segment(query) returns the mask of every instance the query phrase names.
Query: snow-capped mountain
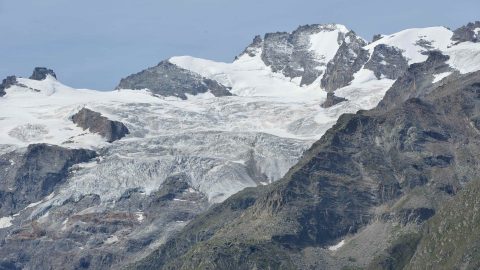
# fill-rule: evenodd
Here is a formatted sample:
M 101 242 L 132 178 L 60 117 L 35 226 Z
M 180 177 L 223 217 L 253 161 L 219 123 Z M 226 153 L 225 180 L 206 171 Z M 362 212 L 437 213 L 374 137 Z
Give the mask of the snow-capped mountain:
M 173 57 L 153 67 L 122 79 L 116 91 L 106 92 L 71 88 L 62 84 L 51 70 L 38 68 L 30 78 L 8 77 L 0 85 L 0 180 L 0 254 L 6 263 L 29 269 L 63 266 L 70 269 L 87 264 L 94 268 L 114 268 L 148 254 L 197 215 L 245 188 L 269 184 L 283 177 L 309 147 L 331 127 L 342 114 L 374 108 L 397 79 L 405 73 L 409 65 L 426 61 L 430 51 L 439 51 L 449 56 L 449 70 L 436 74 L 432 83 L 439 83 L 450 75 L 480 70 L 480 46 L 477 42 L 478 27 L 470 25 L 453 32 L 443 27 L 412 29 L 381 37 L 370 44 L 343 25 L 305 25 L 290 33 L 273 33 L 258 37 L 231 63 L 223 63 L 187 56 Z M 27 254 L 28 260 L 22 260 L 20 250 Z M 110 136 L 120 131 L 122 136 Z

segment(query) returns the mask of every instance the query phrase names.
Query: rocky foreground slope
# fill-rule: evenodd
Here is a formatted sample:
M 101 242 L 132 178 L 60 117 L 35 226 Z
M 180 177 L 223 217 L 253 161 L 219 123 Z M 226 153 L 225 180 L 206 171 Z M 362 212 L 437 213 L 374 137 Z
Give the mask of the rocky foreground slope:
M 405 74 L 399 78 L 376 109 L 343 115 L 333 127 L 303 155 L 299 162 L 280 180 L 266 187 L 245 190 L 231 197 L 227 201 L 195 219 L 180 233 L 147 258 L 131 267 L 135 269 L 405 269 L 451 269 L 462 266 L 469 270 L 478 267 L 478 253 L 474 238 L 468 240 L 468 235 L 479 230 L 474 211 L 477 200 L 473 194 L 479 180 L 479 160 L 480 73 L 462 74 L 458 72 L 434 84 L 435 75 L 451 70 L 446 63 L 450 57 L 433 51 L 425 63 L 412 65 Z M 464 208 L 473 215 L 459 217 L 460 213 L 450 209 Z
M 412 257 L 421 266 L 430 240 L 423 227 L 439 228 L 428 220 L 447 210 L 450 199 L 466 190 L 476 176 L 478 119 L 476 100 L 480 52 L 477 24 L 470 24 L 455 31 L 442 27 L 410 29 L 391 35 L 378 36 L 369 43 L 342 25 L 312 25 L 300 27 L 291 33 L 274 33 L 256 37 L 251 45 L 230 64 L 184 56 L 168 59 L 153 67 L 122 79 L 117 90 L 109 92 L 70 88 L 59 82 L 51 69 L 37 68 L 29 79 L 13 76 L 4 80 L 0 86 L 0 269 L 118 269 L 126 266 L 135 268 L 196 269 L 266 268 L 339 269 L 347 267 L 386 268 L 404 267 Z M 475 221 L 465 220 L 467 227 Z M 475 261 L 456 257 L 463 262 Z

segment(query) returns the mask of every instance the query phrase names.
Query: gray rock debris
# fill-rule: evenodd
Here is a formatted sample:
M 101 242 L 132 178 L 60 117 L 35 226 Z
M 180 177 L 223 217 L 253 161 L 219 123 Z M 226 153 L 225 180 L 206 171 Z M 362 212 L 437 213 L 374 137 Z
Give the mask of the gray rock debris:
M 33 72 L 29 79 L 41 81 L 47 78 L 47 75 L 49 75 L 55 78 L 55 79 L 57 78 L 55 73 L 53 70 L 43 67 L 36 67 Z
M 126 136 L 129 132 L 128 128 L 122 123 L 117 121 L 113 121 L 103 116 L 99 113 L 86 108 L 82 108 L 78 113 L 72 116 L 72 121 L 80 127 L 84 129 L 87 129 L 91 132 L 99 134 L 103 137 L 107 139 L 108 142 L 112 142 L 120 139 Z
M 231 96 L 230 89 L 216 81 L 202 77 L 198 74 L 179 67 L 178 66 L 167 61 L 162 61 L 157 66 L 149 68 L 138 73 L 131 75 L 126 78 L 122 79 L 116 89 L 149 89 L 154 94 L 162 96 L 171 96 L 178 97 L 182 99 L 187 99 L 186 94 L 195 95 L 208 92 L 209 91 L 215 96 Z

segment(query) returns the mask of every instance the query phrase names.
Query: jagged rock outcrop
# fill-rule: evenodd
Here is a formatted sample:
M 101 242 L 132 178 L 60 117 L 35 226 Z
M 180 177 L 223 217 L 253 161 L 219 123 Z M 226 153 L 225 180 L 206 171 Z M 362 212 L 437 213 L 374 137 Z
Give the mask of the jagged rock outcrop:
M 8 76 L 7 78 L 3 79 L 2 83 L 0 85 L 0 97 L 5 95 L 6 94 L 5 90 L 14 85 L 17 83 L 16 77 L 14 76 Z
M 480 40 L 480 21 L 477 21 L 473 23 L 468 23 L 468 24 L 459 28 L 454 31 L 454 36 L 453 34 L 452 40 L 459 42 L 464 42 L 468 41 L 473 42 L 479 42 Z
M 129 132 L 128 128 L 122 123 L 118 121 L 113 121 L 103 116 L 99 113 L 86 108 L 82 108 L 78 113 L 72 116 L 72 121 L 80 127 L 85 130 L 87 129 L 91 132 L 99 134 L 106 139 L 110 143 L 120 139 L 126 136 Z
M 162 96 L 171 96 L 178 97 L 182 99 L 187 99 L 187 94 L 192 95 L 196 95 L 210 91 L 213 95 L 218 97 L 223 96 L 231 96 L 229 89 L 216 81 L 205 78 L 193 72 L 179 67 L 167 61 L 162 61 L 157 66 L 149 68 L 136 74 L 131 75 L 121 80 L 116 89 L 149 89 L 154 94 Z
M 353 75 L 361 69 L 364 64 L 368 61 L 369 53 L 363 47 L 367 45 L 365 41 L 359 37 L 351 30 L 346 36 L 345 40 L 340 47 L 332 61 L 328 63 L 326 71 L 321 81 L 321 85 L 327 92 L 331 92 L 348 85 L 353 81 L 354 77 Z
M 332 92 L 328 92 L 327 94 L 327 98 L 325 102 L 320 107 L 327 108 L 331 107 L 337 104 L 342 102 L 347 101 L 347 99 L 340 97 L 334 96 L 336 95 Z
M 131 268 L 138 269 L 154 268 L 159 269 L 253 269 L 339 269 L 357 267 L 368 269 L 402 269 L 407 266 L 417 247 L 422 224 L 437 213 L 442 204 L 446 202 L 467 183 L 480 177 L 477 168 L 480 158 L 477 154 L 480 149 L 478 129 L 470 123 L 480 115 L 480 72 L 464 75 L 457 74 L 442 85 L 431 85 L 431 79 L 436 72 L 445 68 L 447 57 L 434 52 L 426 63 L 412 65 L 390 90 L 387 100 L 378 109 L 343 115 L 331 129 L 305 153 L 299 163 L 290 170 L 283 179 L 267 187 L 244 190 L 190 223 L 186 229 L 148 257 Z M 378 236 L 379 230 L 368 237 L 368 241 L 359 242 L 372 226 L 380 226 L 387 231 L 385 236 Z M 346 238 L 354 238 L 339 250 L 332 252 L 326 249 Z M 430 84 L 422 84 L 429 80 Z
M 263 39 L 259 36 L 255 37 L 253 42 L 242 54 L 247 54 L 252 57 L 261 53 L 261 58 L 265 64 L 271 68 L 273 72 L 278 72 L 289 78 L 301 78 L 300 85 L 310 85 L 322 75 L 329 60 L 327 55 L 318 55 L 312 49 L 312 37 L 320 33 L 337 33 L 334 39 L 323 42 L 337 42 L 339 46 L 345 38 L 345 30 L 343 26 L 332 24 L 326 24 L 324 25 L 309 25 L 301 26 L 291 33 L 283 32 L 267 33 Z M 326 52 L 316 52 L 319 53 L 328 53 Z
M 36 80 L 40 81 L 46 79 L 48 75 L 49 75 L 56 79 L 57 78 L 55 72 L 51 69 L 50 69 L 43 67 L 36 67 L 33 72 L 29 79 Z
M 380 44 L 375 47 L 372 55 L 369 61 L 365 64 L 365 68 L 373 71 L 376 77 L 379 79 L 383 76 L 391 80 L 395 80 L 405 73 L 408 68 L 408 61 L 403 55 L 400 49 L 383 44 Z
M 252 42 L 244 51 L 240 56 L 246 54 L 252 57 L 256 56 L 257 54 L 262 52 L 263 42 L 263 40 L 261 36 L 259 35 L 257 35 Z
M 371 43 L 373 43 L 383 38 L 383 35 L 381 34 L 375 34 L 372 39 Z
M 21 210 L 30 204 L 38 201 L 52 193 L 57 187 L 65 181 L 69 173 L 69 169 L 72 165 L 88 161 L 96 156 L 95 151 L 80 149 L 68 149 L 57 146 L 42 144 L 34 144 L 28 146 L 25 152 L 12 152 L 0 156 L 0 197 L 0 217 L 13 214 Z
M 438 74 L 446 72 L 451 72 L 452 68 L 445 62 L 448 61 L 449 57 L 437 51 L 431 51 L 428 58 L 424 63 L 415 64 L 411 65 L 409 69 L 410 71 L 399 78 L 389 91 L 385 95 L 378 105 L 378 109 L 383 109 L 385 110 L 402 104 L 409 99 L 414 97 L 419 98 L 431 93 L 434 86 L 432 82 L 434 78 L 434 74 Z

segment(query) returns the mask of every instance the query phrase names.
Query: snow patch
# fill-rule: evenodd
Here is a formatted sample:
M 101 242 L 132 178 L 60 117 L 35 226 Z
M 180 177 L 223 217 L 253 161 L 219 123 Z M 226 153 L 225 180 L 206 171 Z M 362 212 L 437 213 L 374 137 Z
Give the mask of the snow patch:
M 0 229 L 8 228 L 9 227 L 13 225 L 11 222 L 13 221 L 13 217 L 9 216 L 8 217 L 4 217 L 0 218 Z
M 445 73 L 435 74 L 434 77 L 433 83 L 436 83 L 451 75 L 453 73 L 451 72 L 443 72 Z
M 119 240 L 119 238 L 115 235 L 114 235 L 110 236 L 110 237 L 106 239 L 104 243 L 108 245 L 108 244 L 112 244 L 118 242 Z
M 337 244 L 333 246 L 329 246 L 328 249 L 328 250 L 332 251 L 336 251 L 342 247 L 345 243 L 345 240 L 343 240 L 341 241 Z
M 28 205 L 25 209 L 32 208 L 37 206 L 42 203 L 50 200 L 55 196 L 55 192 L 52 192 L 52 193 L 48 195 L 48 196 L 37 202 L 32 203 Z
M 32 208 L 42 203 L 43 201 L 42 199 L 41 201 L 35 202 L 28 205 L 27 205 L 25 209 Z
M 139 212 L 135 213 L 135 214 L 137 218 L 137 221 L 141 222 L 143 221 L 145 217 L 143 212 Z
M 474 31 L 476 37 L 479 38 L 480 38 L 480 28 L 476 28 Z

